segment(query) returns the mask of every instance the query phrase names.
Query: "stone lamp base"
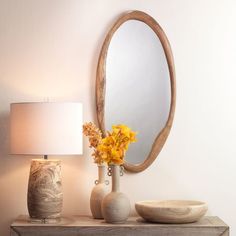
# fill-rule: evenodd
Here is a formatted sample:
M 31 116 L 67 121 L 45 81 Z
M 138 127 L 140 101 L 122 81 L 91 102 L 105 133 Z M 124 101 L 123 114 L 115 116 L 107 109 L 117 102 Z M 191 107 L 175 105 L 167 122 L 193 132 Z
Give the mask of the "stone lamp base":
M 63 199 L 61 177 L 61 162 L 58 160 L 32 159 L 31 164 L 30 173 L 28 187 L 28 192 L 27 201 L 29 214 L 32 221 L 39 221 L 43 223 L 52 223 L 60 220 L 60 214 L 62 210 L 62 205 Z

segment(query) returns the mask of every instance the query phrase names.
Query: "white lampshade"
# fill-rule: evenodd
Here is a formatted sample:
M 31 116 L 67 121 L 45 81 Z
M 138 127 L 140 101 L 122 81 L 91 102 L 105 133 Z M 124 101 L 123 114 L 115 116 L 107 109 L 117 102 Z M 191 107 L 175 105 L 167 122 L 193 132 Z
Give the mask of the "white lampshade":
M 10 150 L 11 154 L 40 155 L 71 155 L 82 154 L 82 103 L 52 103 L 46 102 L 44 103 L 15 103 L 11 104 L 10 119 Z

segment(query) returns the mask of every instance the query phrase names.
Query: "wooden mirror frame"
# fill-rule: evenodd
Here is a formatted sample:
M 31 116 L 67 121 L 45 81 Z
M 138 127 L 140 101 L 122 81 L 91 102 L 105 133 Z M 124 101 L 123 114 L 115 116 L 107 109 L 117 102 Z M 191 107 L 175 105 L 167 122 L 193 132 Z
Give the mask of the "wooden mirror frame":
M 98 124 L 104 136 L 106 135 L 105 124 L 105 102 L 106 80 L 106 62 L 107 54 L 110 42 L 114 34 L 119 27 L 124 23 L 129 20 L 137 20 L 142 22 L 148 25 L 155 33 L 159 39 L 163 47 L 168 66 L 171 85 L 171 98 L 170 109 L 168 119 L 164 127 L 157 136 L 153 144 L 148 156 L 143 163 L 137 164 L 133 164 L 126 162 L 124 163 L 124 167 L 127 171 L 134 172 L 140 172 L 144 170 L 152 164 L 157 157 L 161 150 L 170 132 L 172 125 L 175 111 L 176 97 L 176 89 L 175 72 L 174 61 L 172 53 L 170 44 L 163 30 L 160 26 L 152 17 L 145 13 L 140 11 L 132 11 L 122 15 L 116 22 L 110 30 L 107 35 L 104 41 L 100 54 L 97 67 L 96 82 L 96 105 Z

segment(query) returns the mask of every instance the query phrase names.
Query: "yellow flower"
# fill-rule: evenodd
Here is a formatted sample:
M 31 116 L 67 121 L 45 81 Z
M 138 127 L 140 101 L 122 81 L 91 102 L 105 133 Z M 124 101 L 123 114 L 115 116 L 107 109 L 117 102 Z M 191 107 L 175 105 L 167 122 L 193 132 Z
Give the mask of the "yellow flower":
M 100 130 L 91 122 L 87 123 L 86 122 L 83 126 L 83 131 L 84 135 L 88 137 L 89 139 L 90 146 L 89 147 L 94 149 L 94 151 L 92 155 L 94 158 L 94 162 L 98 164 L 102 164 L 103 163 L 103 159 L 101 157 L 101 153 L 97 150 L 97 146 L 101 143 L 102 138 L 102 134 Z
M 106 137 L 102 139 L 100 144 L 97 146 L 97 150 L 101 153 L 101 157 L 105 163 L 109 164 L 113 163 L 116 164 L 122 164 L 124 163 L 124 159 L 125 153 L 128 149 L 130 143 L 136 141 L 136 133 L 134 132 L 128 127 L 122 124 L 120 125 L 116 125 L 112 126 L 112 133 L 108 132 Z
M 124 163 L 124 158 L 125 154 L 128 149 L 130 143 L 136 142 L 136 132 L 134 132 L 127 126 L 123 124 L 117 125 L 112 125 L 112 132 L 107 132 L 107 136 L 104 138 L 102 138 L 102 134 L 100 130 L 91 122 L 83 124 L 83 131 L 84 135 L 88 136 L 90 144 L 90 148 L 93 148 L 94 151 L 92 155 L 94 158 L 94 162 L 98 164 L 102 164 L 104 163 L 111 164 L 111 163 L 120 165 Z

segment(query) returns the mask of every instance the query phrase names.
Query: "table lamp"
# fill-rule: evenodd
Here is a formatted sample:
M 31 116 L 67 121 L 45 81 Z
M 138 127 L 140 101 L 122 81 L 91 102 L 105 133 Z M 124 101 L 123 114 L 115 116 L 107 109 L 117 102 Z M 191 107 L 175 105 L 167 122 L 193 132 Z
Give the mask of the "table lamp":
M 60 220 L 60 215 L 62 208 L 63 197 L 61 179 L 61 165 L 60 160 L 52 159 L 48 161 L 48 155 L 75 155 L 82 154 L 82 103 L 56 103 L 46 102 L 44 103 L 12 103 L 10 109 L 10 150 L 11 154 L 28 155 L 42 155 L 43 159 L 32 159 L 31 164 L 28 186 L 27 202 L 29 214 L 32 221 L 53 222 Z

